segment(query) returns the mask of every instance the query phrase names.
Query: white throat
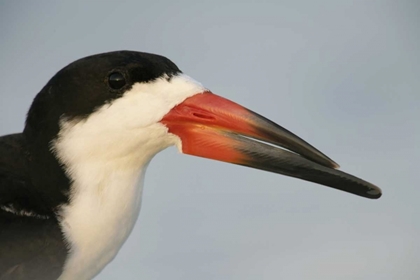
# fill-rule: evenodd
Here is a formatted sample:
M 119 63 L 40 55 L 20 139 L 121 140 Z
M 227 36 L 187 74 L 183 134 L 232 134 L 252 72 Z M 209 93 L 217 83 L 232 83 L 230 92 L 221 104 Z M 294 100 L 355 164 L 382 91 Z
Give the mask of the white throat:
M 69 205 L 62 206 L 60 223 L 70 249 L 60 280 L 75 279 L 90 279 L 100 272 L 116 255 L 131 232 L 139 215 L 144 178 L 147 166 L 154 155 L 167 147 L 175 144 L 181 147 L 180 138 L 167 132 L 167 128 L 159 122 L 167 112 L 186 98 L 206 90 L 198 83 L 183 74 L 168 80 L 163 78 L 147 84 L 135 84 L 132 89 L 110 104 L 104 105 L 84 120 L 62 121 L 58 138 L 53 144 L 53 151 L 65 166 L 67 174 L 72 180 Z
M 104 168 L 100 182 L 95 185 L 77 186 L 79 190 L 73 197 L 72 202 L 69 206 L 63 207 L 61 226 L 71 249 L 69 256 L 66 261 L 63 273 L 59 279 L 90 279 L 103 269 L 116 255 L 131 232 L 139 215 L 146 164 L 139 170 L 117 172 Z

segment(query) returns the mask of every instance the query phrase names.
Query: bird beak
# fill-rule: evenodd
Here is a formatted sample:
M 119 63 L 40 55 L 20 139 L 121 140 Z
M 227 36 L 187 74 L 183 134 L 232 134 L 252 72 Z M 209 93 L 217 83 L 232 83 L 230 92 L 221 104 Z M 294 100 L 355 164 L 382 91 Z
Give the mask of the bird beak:
M 375 200 L 381 196 L 381 190 L 372 184 L 356 177 L 338 170 L 338 164 L 297 136 L 273 122 L 231 101 L 209 92 L 205 92 L 188 98 L 168 112 L 160 122 L 168 127 L 169 132 L 178 136 L 181 140 L 183 153 L 251 167 L 302 179 Z

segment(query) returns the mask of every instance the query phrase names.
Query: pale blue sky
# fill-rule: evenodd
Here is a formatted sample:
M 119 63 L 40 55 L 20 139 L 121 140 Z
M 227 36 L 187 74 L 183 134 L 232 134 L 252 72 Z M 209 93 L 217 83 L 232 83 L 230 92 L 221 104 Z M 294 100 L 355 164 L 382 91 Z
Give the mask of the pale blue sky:
M 141 215 L 132 234 L 116 258 L 96 279 L 242 279 L 370 279 L 420 279 L 420 240 L 419 168 L 420 150 L 420 5 L 418 1 L 311 1 L 208 1 L 12 1 L 0 0 L 1 79 L 0 110 L 0 135 L 21 131 L 26 113 L 34 96 L 55 73 L 70 62 L 91 54 L 124 49 L 152 52 L 167 56 L 185 72 L 218 94 L 233 100 L 277 122 L 302 137 L 339 163 L 342 169 L 380 186 L 385 194 L 376 202 L 310 183 L 270 173 L 179 154 L 174 147 L 155 156 L 147 173 Z

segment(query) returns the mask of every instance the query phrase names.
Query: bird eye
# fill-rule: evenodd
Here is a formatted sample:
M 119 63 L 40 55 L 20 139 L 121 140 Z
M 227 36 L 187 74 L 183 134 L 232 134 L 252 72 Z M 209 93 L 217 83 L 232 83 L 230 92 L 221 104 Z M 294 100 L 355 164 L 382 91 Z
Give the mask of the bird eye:
M 120 89 L 127 83 L 123 74 L 119 72 L 114 72 L 109 75 L 108 80 L 109 86 L 113 89 L 118 90 L 116 89 Z

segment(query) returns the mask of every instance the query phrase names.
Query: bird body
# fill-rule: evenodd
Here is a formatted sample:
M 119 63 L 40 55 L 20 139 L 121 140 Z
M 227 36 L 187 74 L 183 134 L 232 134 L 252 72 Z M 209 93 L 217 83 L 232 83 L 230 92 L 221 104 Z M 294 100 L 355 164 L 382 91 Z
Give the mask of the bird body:
M 173 144 L 183 153 L 224 161 L 296 177 L 369 198 L 379 198 L 381 193 L 378 187 L 351 175 L 337 170 L 337 164 L 300 138 L 269 120 L 235 103 L 212 93 L 198 82 L 181 72 L 175 64 L 165 57 L 152 54 L 129 51 L 117 51 L 88 57 L 75 61 L 57 73 L 36 96 L 28 114 L 24 132 L 0 137 L 0 279 L 90 279 L 99 273 L 117 254 L 132 230 L 139 215 L 145 173 L 152 156 Z

